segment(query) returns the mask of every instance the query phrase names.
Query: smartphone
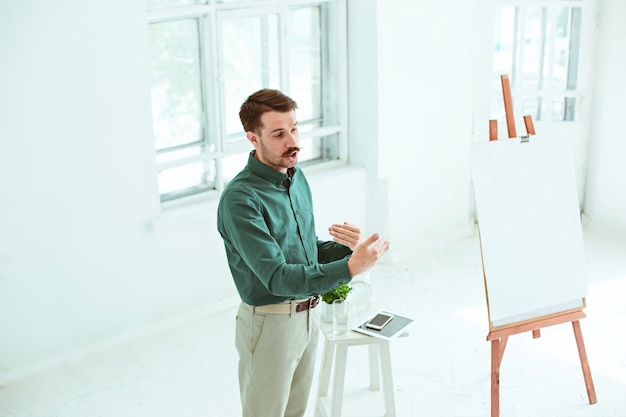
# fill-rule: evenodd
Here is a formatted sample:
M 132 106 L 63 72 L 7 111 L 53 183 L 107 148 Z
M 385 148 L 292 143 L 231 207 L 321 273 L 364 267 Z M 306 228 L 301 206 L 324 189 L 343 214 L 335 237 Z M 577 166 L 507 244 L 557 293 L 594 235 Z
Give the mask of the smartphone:
M 384 328 L 392 319 L 393 315 L 385 313 L 379 313 L 369 321 L 366 325 L 367 328 L 375 329 L 376 330 L 380 330 Z

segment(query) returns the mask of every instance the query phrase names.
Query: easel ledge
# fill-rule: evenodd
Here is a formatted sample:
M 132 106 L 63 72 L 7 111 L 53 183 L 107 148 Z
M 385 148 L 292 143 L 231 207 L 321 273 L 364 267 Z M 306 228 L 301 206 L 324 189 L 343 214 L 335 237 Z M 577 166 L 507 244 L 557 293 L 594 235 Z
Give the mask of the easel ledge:
M 539 337 L 538 331 L 542 328 L 575 320 L 579 320 L 586 317 L 586 314 L 580 308 L 570 310 L 552 314 L 538 318 L 534 318 L 518 322 L 496 327 L 491 327 L 486 339 L 489 341 L 499 338 L 507 337 L 516 334 L 531 331 L 533 332 L 533 337 L 535 338 Z

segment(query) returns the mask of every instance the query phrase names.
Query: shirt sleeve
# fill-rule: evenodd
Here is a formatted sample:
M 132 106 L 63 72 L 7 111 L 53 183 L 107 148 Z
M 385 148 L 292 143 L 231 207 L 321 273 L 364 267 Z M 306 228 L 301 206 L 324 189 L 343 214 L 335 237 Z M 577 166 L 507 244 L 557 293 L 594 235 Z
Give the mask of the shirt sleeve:
M 324 264 L 341 259 L 345 258 L 352 254 L 352 250 L 344 245 L 331 241 L 327 241 L 317 240 L 318 254 L 318 263 Z
M 225 209 L 221 216 L 221 232 L 231 256 L 230 262 L 233 275 L 239 275 L 240 279 L 251 274 L 262 283 L 269 293 L 275 296 L 290 298 L 319 294 L 331 290 L 341 284 L 348 282 L 351 278 L 347 265 L 345 249 L 335 247 L 334 242 L 328 247 L 324 246 L 324 260 L 329 261 L 312 265 L 288 263 L 279 244 L 271 234 L 264 218 L 264 211 L 261 202 L 251 193 L 240 189 L 230 191 L 222 196 Z

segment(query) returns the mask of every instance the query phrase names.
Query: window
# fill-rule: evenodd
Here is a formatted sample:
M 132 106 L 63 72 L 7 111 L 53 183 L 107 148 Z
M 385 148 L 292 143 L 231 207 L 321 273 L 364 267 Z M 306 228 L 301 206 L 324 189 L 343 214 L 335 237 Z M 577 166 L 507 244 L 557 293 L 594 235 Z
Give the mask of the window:
M 498 9 L 493 59 L 494 83 L 494 99 L 492 105 L 492 119 L 504 118 L 504 106 L 501 92 L 500 75 L 508 74 L 510 79 L 514 108 L 521 109 L 524 115 L 531 115 L 534 121 L 559 122 L 576 121 L 576 100 L 578 85 L 578 69 L 580 45 L 581 20 L 583 0 L 572 0 L 568 1 L 529 1 L 502 2 Z
M 242 0 L 148 0 L 153 125 L 158 169 L 158 182 L 161 201 L 167 201 L 211 190 L 219 190 L 245 166 L 251 146 L 247 140 L 238 117 L 239 106 L 252 93 L 261 88 L 278 88 L 298 102 L 298 117 L 302 151 L 299 164 L 308 165 L 344 158 L 345 126 L 341 104 L 342 57 L 340 45 L 345 43 L 345 23 L 340 21 L 342 0 L 305 1 L 301 0 L 248 1 Z

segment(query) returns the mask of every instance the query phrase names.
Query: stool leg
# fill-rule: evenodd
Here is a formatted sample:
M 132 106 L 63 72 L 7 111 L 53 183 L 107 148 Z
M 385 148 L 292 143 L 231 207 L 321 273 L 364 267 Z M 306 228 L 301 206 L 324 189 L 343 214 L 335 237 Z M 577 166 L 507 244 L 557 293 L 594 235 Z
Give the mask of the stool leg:
M 368 344 L 369 358 L 370 380 L 370 389 L 374 391 L 380 389 L 380 381 L 379 358 L 379 353 L 378 344 Z
M 322 359 L 322 367 L 320 373 L 318 396 L 323 397 L 327 396 L 328 392 L 331 371 L 334 353 L 335 353 L 335 344 L 330 343 L 327 339 L 324 344 L 324 347 Z
M 336 346 L 335 365 L 331 412 L 330 417 L 341 417 L 343 395 L 345 379 L 345 374 L 347 355 L 347 346 L 342 344 Z
M 380 351 L 380 357 L 382 370 L 384 394 L 386 411 L 386 417 L 396 417 L 395 402 L 395 395 L 393 382 L 390 352 L 390 345 L 388 341 L 385 341 L 385 343 L 381 343 L 379 347 Z

